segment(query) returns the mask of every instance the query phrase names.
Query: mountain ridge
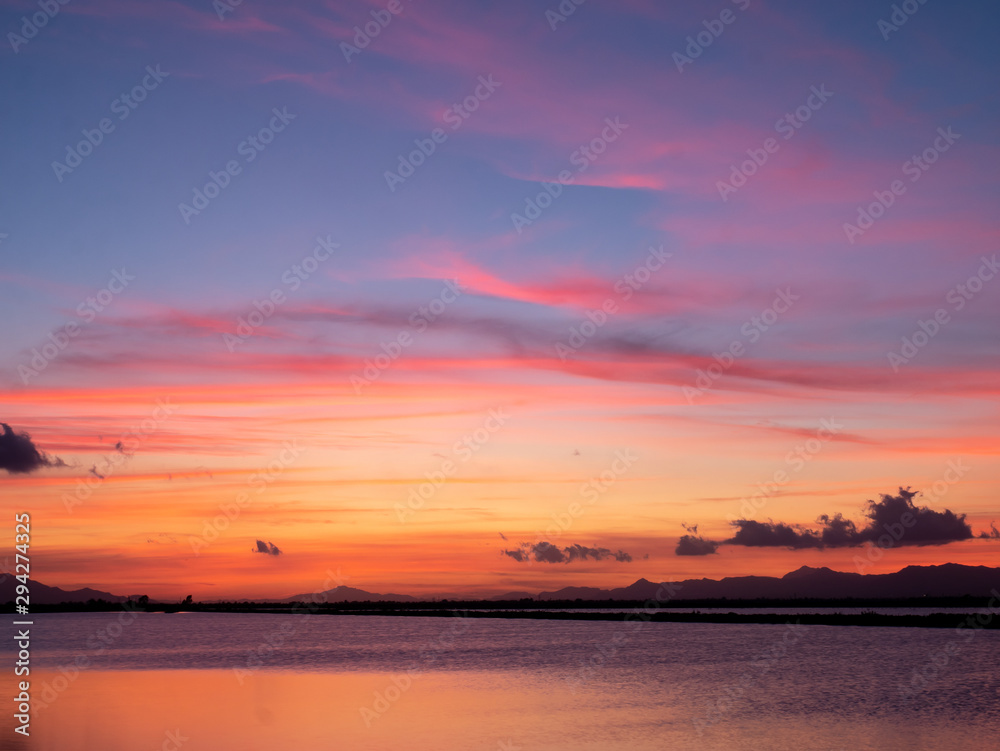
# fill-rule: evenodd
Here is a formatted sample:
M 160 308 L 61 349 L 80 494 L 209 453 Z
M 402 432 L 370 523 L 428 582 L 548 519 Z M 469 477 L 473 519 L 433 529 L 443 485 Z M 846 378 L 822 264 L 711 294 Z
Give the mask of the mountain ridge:
M 949 563 L 929 566 L 907 566 L 896 572 L 881 574 L 868 574 L 835 571 L 826 567 L 815 568 L 803 566 L 780 577 L 756 576 L 728 577 L 718 580 L 701 578 L 655 584 L 643 578 L 628 586 L 605 590 L 585 587 L 568 587 L 538 594 L 538 600 L 559 600 L 656 599 L 666 593 L 671 600 L 730 599 L 798 599 L 806 596 L 816 599 L 851 598 L 863 599 L 964 596 L 985 596 L 1000 588 L 1000 568 Z
M 112 602 L 124 602 L 128 597 L 121 596 L 90 588 L 83 588 L 75 590 L 65 590 L 58 587 L 49 586 L 32 579 L 28 579 L 29 613 L 31 604 L 49 605 L 86 602 L 91 599 Z M 20 583 L 13 574 L 4 574 L 0 581 L 0 602 L 5 603 L 14 601 L 17 587 Z
M 322 592 L 293 595 L 289 597 L 265 601 L 286 602 L 361 602 L 365 601 L 380 602 L 415 602 L 417 598 L 407 595 L 374 593 L 356 588 L 342 585 Z M 313 599 L 320 596 L 319 600 Z
M 282 598 L 253 598 L 257 602 L 289 603 L 294 602 L 416 602 L 449 599 L 494 601 L 527 599 L 600 601 L 613 600 L 651 600 L 672 601 L 716 599 L 741 600 L 770 599 L 888 599 L 924 597 L 1000 596 L 1000 567 L 947 563 L 927 566 L 910 565 L 894 572 L 879 574 L 835 571 L 827 567 L 802 566 L 779 577 L 751 575 L 718 579 L 699 578 L 668 582 L 655 582 L 643 577 L 626 586 L 607 589 L 575 585 L 534 595 L 526 591 L 514 591 L 492 596 L 463 598 L 459 595 L 417 597 L 393 593 L 381 594 L 342 585 L 323 592 L 298 594 Z M 89 588 L 66 590 L 29 580 L 30 603 L 42 605 L 85 602 L 91 599 L 101 599 L 111 602 L 124 602 L 127 597 Z M 6 574 L 0 580 L 0 604 L 14 601 L 18 582 L 12 574 Z M 252 598 L 236 598 L 244 602 Z

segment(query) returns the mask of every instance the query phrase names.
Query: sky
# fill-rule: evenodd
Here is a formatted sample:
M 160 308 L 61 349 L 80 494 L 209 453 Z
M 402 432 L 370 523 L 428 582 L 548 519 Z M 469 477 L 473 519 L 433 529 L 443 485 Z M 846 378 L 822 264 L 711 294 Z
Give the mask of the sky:
M 0 488 L 4 513 L 30 513 L 32 577 L 49 585 L 171 598 L 282 597 L 340 583 L 380 593 L 479 595 L 749 574 L 779 576 L 805 565 L 877 575 L 910 565 L 998 563 L 998 407 L 998 50 L 992 30 L 1000 12 L 993 2 L 799 3 L 790 0 L 489 2 L 54 1 L 1 3 L 0 290 Z

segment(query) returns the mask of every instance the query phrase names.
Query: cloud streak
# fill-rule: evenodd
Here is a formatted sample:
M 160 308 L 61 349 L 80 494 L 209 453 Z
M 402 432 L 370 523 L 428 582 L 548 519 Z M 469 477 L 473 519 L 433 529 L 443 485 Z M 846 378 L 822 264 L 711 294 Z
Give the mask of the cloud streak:
M 621 550 L 613 551 L 607 548 L 591 547 L 578 544 L 574 544 L 561 548 L 546 541 L 535 543 L 520 543 L 517 548 L 511 550 L 503 549 L 501 553 L 519 562 L 563 563 L 567 564 L 590 559 L 597 561 L 612 559 L 618 562 L 632 562 L 632 555 Z

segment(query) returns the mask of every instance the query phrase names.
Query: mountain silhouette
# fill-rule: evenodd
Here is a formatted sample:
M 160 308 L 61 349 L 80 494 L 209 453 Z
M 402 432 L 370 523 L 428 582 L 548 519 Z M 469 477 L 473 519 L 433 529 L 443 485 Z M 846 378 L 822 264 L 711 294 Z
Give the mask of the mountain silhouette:
M 393 602 L 418 601 L 413 596 L 394 594 L 380 594 L 342 585 L 335 588 L 318 593 L 300 594 L 278 600 L 280 602 L 362 602 L 366 601 L 377 602 Z
M 724 578 L 720 580 L 692 579 L 669 583 L 668 592 L 674 592 L 673 600 L 704 599 L 726 599 L 862 598 L 885 599 L 890 598 L 988 596 L 993 588 L 1000 590 L 1000 568 L 949 563 L 935 566 L 908 566 L 894 573 L 880 574 L 863 574 L 804 566 L 781 577 L 749 576 Z M 651 599 L 665 596 L 660 584 L 641 579 L 629 586 L 605 590 L 588 587 L 570 587 L 538 594 L 538 600 L 564 600 Z
M 113 602 L 124 602 L 127 598 L 102 591 L 86 588 L 75 590 L 64 590 L 60 588 L 48 586 L 34 580 L 28 579 L 30 605 L 50 605 L 55 604 L 85 602 L 91 599 Z M 16 588 L 20 583 L 12 574 L 4 574 L 0 584 L 0 604 L 14 601 L 16 594 Z
M 925 597 L 1000 596 L 1000 568 L 949 563 L 930 566 L 908 566 L 896 572 L 883 574 L 864 574 L 803 566 L 780 577 L 756 576 L 728 577 L 718 580 L 704 578 L 658 583 L 642 578 L 627 586 L 609 589 L 583 586 L 571 586 L 534 595 L 528 592 L 518 591 L 490 597 L 494 601 L 533 598 L 537 600 L 646 600 L 670 597 L 670 601 L 719 599 L 740 600 L 767 599 L 845 599 L 888 599 Z M 381 594 L 346 586 L 339 586 L 324 592 L 299 594 L 280 599 L 250 598 L 262 603 L 311 602 L 411 602 L 440 600 L 442 596 L 421 598 L 400 594 Z M 125 602 L 126 597 L 92 589 L 65 590 L 29 580 L 30 604 L 45 605 L 86 602 L 92 598 L 112 602 Z M 9 573 L 0 578 L 0 604 L 14 601 L 18 581 Z M 447 598 L 462 600 L 463 596 L 451 594 Z

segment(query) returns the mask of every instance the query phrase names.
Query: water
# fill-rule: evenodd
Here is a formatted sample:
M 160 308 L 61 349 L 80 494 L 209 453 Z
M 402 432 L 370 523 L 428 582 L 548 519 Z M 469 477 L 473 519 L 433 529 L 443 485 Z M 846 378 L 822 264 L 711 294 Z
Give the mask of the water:
M 948 607 L 884 607 L 878 606 L 846 607 L 821 607 L 808 605 L 787 607 L 745 607 L 733 605 L 729 607 L 707 607 L 691 608 L 687 607 L 649 608 L 648 612 L 677 613 L 736 613 L 749 615 L 766 614 L 786 615 L 793 619 L 796 614 L 858 614 L 872 612 L 883 615 L 910 615 L 921 616 L 941 613 L 955 615 L 957 623 L 961 616 L 982 612 L 985 608 L 968 606 Z M 491 608 L 492 611 L 547 612 L 602 613 L 619 613 L 626 614 L 631 611 L 627 608 L 616 607 L 547 608 L 542 606 L 535 608 Z M 486 609 L 470 609 L 479 612 L 487 612 Z
M 32 629 L 32 737 L 26 741 L 14 734 L 11 712 L 0 714 L 0 749 L 269 749 L 482 749 L 492 751 L 524 749 L 994 749 L 1000 747 L 1000 631 L 809 626 L 542 621 L 471 618 L 236 614 L 118 614 L 39 614 Z M 0 674 L 2 696 L 16 695 L 12 668 Z M 12 666 L 9 637 L 0 660 Z

